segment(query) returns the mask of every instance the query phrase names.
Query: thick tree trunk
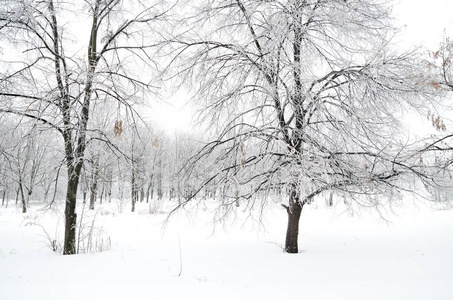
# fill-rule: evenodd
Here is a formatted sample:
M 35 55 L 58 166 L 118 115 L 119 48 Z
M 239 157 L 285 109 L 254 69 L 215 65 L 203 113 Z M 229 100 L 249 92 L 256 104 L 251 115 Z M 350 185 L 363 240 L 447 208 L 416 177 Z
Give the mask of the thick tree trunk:
M 293 188 L 291 192 L 289 202 L 289 206 L 286 207 L 288 216 L 288 221 L 286 237 L 285 246 L 285 251 L 288 253 L 298 253 L 298 243 L 299 223 L 302 210 L 304 204 L 300 202 L 298 192 Z
M 78 176 L 70 173 L 68 180 L 66 197 L 65 210 L 65 230 L 64 247 L 63 254 L 66 255 L 76 254 L 76 225 L 77 219 L 76 208 L 76 204 L 78 181 Z

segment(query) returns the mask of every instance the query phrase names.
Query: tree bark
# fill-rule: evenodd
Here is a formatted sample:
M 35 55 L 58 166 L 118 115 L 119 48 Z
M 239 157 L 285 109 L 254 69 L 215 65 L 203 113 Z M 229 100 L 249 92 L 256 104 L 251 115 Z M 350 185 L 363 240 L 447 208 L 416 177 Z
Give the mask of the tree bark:
M 76 208 L 76 204 L 78 181 L 78 176 L 70 171 L 68 180 L 66 197 L 65 210 L 65 228 L 64 249 L 63 254 L 66 255 L 76 254 L 76 225 L 77 219 Z
M 143 185 L 142 184 L 140 191 L 140 202 L 141 204 L 144 200 L 144 198 L 145 194 Z
M 105 190 L 104 185 L 102 185 L 101 194 L 100 193 L 100 197 L 99 201 L 100 200 L 99 204 L 101 205 L 103 203 L 103 199 Z
M 27 206 L 26 201 L 23 190 L 23 186 L 21 178 L 19 180 L 19 188 L 21 197 L 22 205 L 22 213 L 27 213 Z
M 285 206 L 288 216 L 288 221 L 286 237 L 285 246 L 285 251 L 288 253 L 298 253 L 298 243 L 299 223 L 303 205 L 300 201 L 298 193 L 294 186 L 290 192 L 289 206 Z
M 47 203 L 48 201 L 48 195 L 50 190 L 51 184 L 46 184 L 44 194 L 44 203 Z
M 95 191 L 91 191 L 90 196 L 89 210 L 94 210 L 96 195 Z
M 135 212 L 135 208 L 136 200 L 134 195 L 133 194 L 132 199 L 131 212 Z
M 89 208 L 90 210 L 94 210 L 95 202 L 97 198 L 98 185 L 99 173 L 99 158 L 97 158 L 94 163 L 93 165 L 94 169 L 94 171 L 92 175 L 92 180 L 90 188 L 90 201 Z
M 21 189 L 17 188 L 16 193 L 15 204 L 17 205 L 19 197 L 20 190 Z
M 152 183 L 150 182 L 147 187 L 146 196 L 146 203 L 149 203 L 150 193 Z
M 131 207 L 131 212 L 133 212 L 135 211 L 135 207 L 137 195 L 135 177 L 134 168 L 132 168 L 131 181 L 131 202 L 132 206 Z

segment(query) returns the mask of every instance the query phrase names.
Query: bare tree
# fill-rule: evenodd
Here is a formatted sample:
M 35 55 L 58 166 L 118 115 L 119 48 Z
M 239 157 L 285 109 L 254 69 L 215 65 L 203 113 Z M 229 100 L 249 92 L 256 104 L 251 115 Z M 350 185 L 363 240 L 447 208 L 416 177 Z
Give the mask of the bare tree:
M 257 196 L 261 197 L 270 191 L 286 190 L 288 197 L 285 207 L 288 215 L 288 223 L 285 248 L 286 252 L 297 253 L 299 224 L 302 208 L 316 196 L 328 191 L 346 195 L 361 205 L 377 207 L 383 203 L 380 199 L 391 197 L 393 189 L 404 186 L 399 179 L 413 175 L 428 180 L 417 164 L 418 152 L 409 152 L 399 119 L 408 109 L 421 110 L 425 103 L 422 96 L 428 85 L 421 73 L 420 62 L 416 53 L 397 53 L 391 46 L 391 38 L 395 33 L 385 1 L 329 1 L 321 0 L 299 1 L 209 0 L 201 3 L 191 16 L 183 20 L 192 28 L 174 36 L 173 52 L 178 63 L 178 74 L 185 78 L 191 76 L 198 86 L 198 98 L 204 108 L 202 122 L 210 121 L 219 129 L 217 138 L 206 144 L 192 160 L 189 169 L 195 164 L 206 166 L 204 174 L 211 174 L 197 191 L 208 185 L 249 187 L 222 189 L 228 193 L 225 205 L 236 204 L 239 198 L 249 200 L 249 208 L 254 205 Z
M 115 155 L 120 155 L 125 153 L 118 153 L 118 140 L 114 138 L 115 133 L 108 129 L 112 126 L 119 117 L 115 109 L 107 106 L 106 103 L 95 103 L 93 110 L 93 116 L 91 119 L 92 126 L 106 133 L 104 139 L 94 140 L 87 145 L 84 168 L 82 177 L 82 188 L 84 195 L 84 202 L 89 188 L 90 193 L 89 209 L 94 210 L 95 202 L 99 199 L 101 204 L 105 195 L 111 193 L 112 178 L 112 174 L 115 163 Z M 105 142 L 105 137 L 108 137 L 108 143 Z M 115 144 L 111 143 L 113 140 Z
M 148 51 L 153 45 L 153 34 L 160 31 L 167 12 L 164 1 L 148 3 L 141 1 L 99 0 L 89 0 L 68 2 L 51 0 L 42 1 L 34 0 L 5 0 L 0 8 L 0 30 L 2 37 L 10 45 L 16 46 L 17 52 L 10 54 L 11 59 L 2 65 L 0 101 L 0 112 L 19 115 L 39 121 L 42 126 L 49 126 L 58 132 L 63 140 L 67 178 L 67 186 L 65 208 L 65 229 L 64 254 L 76 254 L 76 205 L 77 191 L 86 147 L 93 139 L 107 140 L 104 132 L 91 127 L 90 120 L 93 103 L 104 101 L 122 107 L 128 107 L 153 87 L 146 70 L 143 66 L 155 67 L 154 62 Z M 74 35 L 82 31 L 85 36 L 71 36 L 71 29 Z M 90 26 L 84 29 L 85 20 Z
M 15 179 L 17 183 L 20 194 L 22 205 L 22 213 L 26 213 L 28 208 L 30 199 L 36 186 L 41 182 L 38 182 L 42 179 L 44 158 L 46 151 L 45 145 L 40 144 L 38 139 L 42 138 L 33 131 L 32 129 L 24 135 L 20 135 L 16 130 L 14 133 L 14 138 L 17 142 L 14 146 L 12 158 L 12 169 L 15 174 Z
M 14 118 L 8 117 L 2 124 L 2 138 L 0 144 L 2 159 L 2 176 L 5 183 L 4 196 L 6 196 L 6 191 L 12 188 L 16 188 L 18 199 L 20 196 L 22 207 L 22 212 L 27 213 L 30 200 L 37 190 L 41 188 L 44 183 L 45 173 L 52 171 L 49 167 L 48 160 L 50 151 L 49 142 L 49 137 L 46 132 L 38 132 L 36 123 L 26 118 Z M 7 187 L 6 181 L 10 182 Z

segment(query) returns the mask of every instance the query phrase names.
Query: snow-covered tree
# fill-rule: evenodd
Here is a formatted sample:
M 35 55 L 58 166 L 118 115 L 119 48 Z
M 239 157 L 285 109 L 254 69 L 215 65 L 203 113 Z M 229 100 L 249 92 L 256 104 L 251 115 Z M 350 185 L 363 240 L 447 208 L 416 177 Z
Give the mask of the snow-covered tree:
M 99 0 L 62 1 L 52 0 L 41 1 L 35 0 L 5 0 L 0 7 L 0 31 L 2 41 L 13 48 L 9 48 L 2 65 L 0 81 L 0 112 L 18 115 L 36 120 L 42 126 L 50 127 L 58 132 L 63 140 L 65 160 L 67 171 L 67 187 L 65 207 L 65 231 L 64 254 L 75 254 L 76 217 L 75 213 L 77 192 L 87 144 L 92 139 L 105 139 L 105 134 L 100 130 L 90 127 L 91 110 L 94 102 L 107 102 L 114 107 L 128 107 L 146 92 L 153 88 L 145 65 L 155 67 L 154 62 L 148 51 L 155 42 L 152 34 L 163 31 L 161 26 L 165 19 L 167 9 L 162 1 L 145 2 L 141 1 Z
M 203 0 L 183 21 L 186 27 L 172 39 L 180 76 L 193 78 L 198 87 L 198 98 L 204 107 L 204 121 L 209 120 L 218 128 L 218 137 L 205 145 L 192 162 L 207 166 L 205 174 L 212 174 L 203 185 L 230 185 L 234 181 L 240 186 L 251 186 L 239 190 L 228 204 L 236 203 L 237 199 L 253 200 L 254 195 L 263 191 L 287 190 L 288 199 L 284 205 L 288 215 L 288 223 L 285 250 L 290 253 L 298 253 L 298 230 L 302 208 L 316 196 L 324 192 L 342 194 L 361 205 L 379 206 L 384 198 L 389 198 L 405 176 L 417 175 L 422 180 L 427 178 L 418 165 L 417 152 L 409 152 L 399 119 L 409 110 L 421 111 L 426 103 L 422 96 L 429 86 L 421 72 L 421 61 L 416 53 L 399 53 L 392 46 L 392 38 L 395 34 L 387 1 L 365 0 L 296 0 L 257 1 L 253 0 Z M 250 206 L 260 201 L 250 201 Z
M 51 174 L 54 166 L 50 159 L 52 151 L 51 148 L 52 143 L 49 143 L 54 136 L 45 131 L 38 131 L 36 122 L 31 121 L 27 118 L 16 118 L 9 116 L 5 116 L 4 120 L 0 123 L 2 127 L 2 138 L 0 142 L 1 156 L 0 163 L 2 171 L 2 188 L 4 199 L 8 191 L 16 190 L 16 202 L 20 199 L 23 213 L 28 212 L 29 203 L 32 197 L 36 199 L 39 195 L 40 190 L 45 190 L 46 180 L 46 174 Z

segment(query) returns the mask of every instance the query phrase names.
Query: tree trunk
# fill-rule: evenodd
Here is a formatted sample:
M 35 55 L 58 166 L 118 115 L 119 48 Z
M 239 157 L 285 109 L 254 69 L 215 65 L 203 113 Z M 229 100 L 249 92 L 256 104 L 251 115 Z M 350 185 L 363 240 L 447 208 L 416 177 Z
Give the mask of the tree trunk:
M 90 188 L 90 201 L 89 208 L 90 210 L 94 210 L 94 206 L 97 196 L 98 183 L 99 175 L 99 163 L 97 160 L 94 164 L 94 172 L 92 176 L 92 180 Z
M 288 221 L 285 246 L 285 251 L 288 253 L 298 253 L 298 243 L 299 223 L 302 210 L 304 204 L 300 202 L 298 193 L 295 188 L 292 188 L 290 195 L 289 205 L 290 206 L 286 207 L 288 216 Z
M 104 193 L 105 189 L 103 184 L 100 196 L 100 203 L 98 204 L 102 205 L 103 201 Z
M 26 213 L 27 211 L 27 206 L 25 196 L 23 191 L 23 187 L 21 179 L 19 179 L 19 188 L 21 197 L 22 205 L 22 213 Z
M 162 171 L 163 173 L 162 166 L 162 160 L 163 159 L 159 158 L 158 165 L 158 172 L 157 183 L 157 198 L 158 200 L 162 200 L 163 195 L 162 186 L 162 178 L 163 176 Z
M 113 172 L 111 168 L 109 168 L 108 177 L 108 182 L 106 190 L 106 200 L 108 197 L 108 202 L 111 203 L 111 197 L 113 181 Z
M 131 204 L 132 202 L 131 208 L 131 212 L 135 212 L 135 207 L 136 201 L 134 193 L 132 196 Z
M 32 190 L 30 190 L 27 192 L 26 201 L 27 208 L 29 208 L 30 204 L 31 194 L 32 196 Z
M 49 185 L 46 185 L 44 193 L 44 203 L 47 203 L 48 201 L 48 195 L 50 190 L 51 184 L 47 184 Z
M 131 182 L 131 212 L 133 212 L 135 211 L 136 195 L 136 190 L 135 175 L 134 170 L 132 167 Z
M 94 210 L 95 203 L 97 194 L 97 189 L 96 184 L 91 185 L 90 198 L 89 208 L 90 210 Z
M 17 205 L 19 197 L 20 189 L 21 188 L 17 188 L 16 193 L 15 204 Z
M 2 196 L 2 206 L 4 206 L 5 200 L 6 191 L 4 189 Z
M 153 184 L 149 183 L 147 187 L 146 196 L 146 203 L 149 203 L 150 194 L 151 186 Z
M 145 194 L 143 185 L 142 184 L 140 191 L 140 202 L 141 204 L 144 200 L 144 198 Z
M 66 255 L 76 254 L 76 225 L 77 219 L 76 208 L 76 204 L 78 181 L 78 176 L 69 171 L 69 176 L 68 180 L 66 197 L 65 210 L 65 230 L 64 247 L 63 254 Z

